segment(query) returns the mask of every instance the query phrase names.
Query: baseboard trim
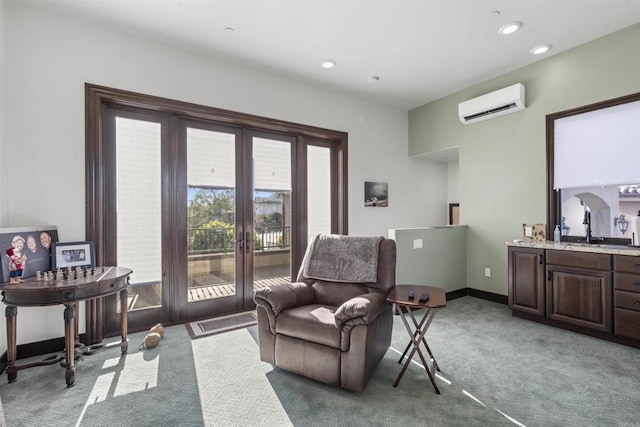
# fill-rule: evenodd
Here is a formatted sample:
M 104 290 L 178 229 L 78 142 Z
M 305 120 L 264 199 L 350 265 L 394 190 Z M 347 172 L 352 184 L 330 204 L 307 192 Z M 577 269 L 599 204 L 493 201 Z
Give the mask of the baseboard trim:
M 506 305 L 508 304 L 508 296 L 480 290 L 472 288 L 467 288 L 467 294 L 474 297 L 487 300 L 498 303 Z
M 508 304 L 508 296 L 489 292 L 467 287 L 462 289 L 447 292 L 446 297 L 447 301 L 455 299 L 466 296 L 470 296 L 506 305 Z
M 458 290 L 446 292 L 446 300 L 448 301 L 463 297 L 468 295 L 467 290 L 467 288 L 463 288 Z

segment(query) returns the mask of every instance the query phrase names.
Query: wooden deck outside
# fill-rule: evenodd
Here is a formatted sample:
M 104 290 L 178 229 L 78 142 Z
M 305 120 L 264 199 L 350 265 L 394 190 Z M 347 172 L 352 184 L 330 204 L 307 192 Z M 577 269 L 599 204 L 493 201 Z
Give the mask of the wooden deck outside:
M 209 299 L 235 295 L 235 283 L 228 283 L 226 284 L 213 285 L 207 286 L 193 287 L 188 289 L 188 301 L 190 302 Z M 279 284 L 290 283 L 290 277 L 287 276 L 283 277 L 276 277 L 254 281 L 253 291 L 263 288 Z

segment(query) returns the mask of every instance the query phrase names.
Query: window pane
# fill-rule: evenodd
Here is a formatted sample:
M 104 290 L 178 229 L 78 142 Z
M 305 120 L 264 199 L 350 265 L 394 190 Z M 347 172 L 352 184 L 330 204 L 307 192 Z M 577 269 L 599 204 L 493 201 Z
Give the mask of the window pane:
M 326 147 L 312 146 L 308 146 L 307 153 L 307 192 L 308 196 L 307 207 L 308 222 L 307 226 L 308 230 L 308 240 L 310 243 L 314 236 L 320 233 L 325 234 L 331 233 L 331 174 L 330 149 Z
M 161 127 L 158 123 L 135 120 L 118 117 L 116 120 L 117 214 L 117 264 L 132 269 L 131 281 L 132 285 L 129 289 L 129 310 L 141 309 L 161 305 L 161 247 Z

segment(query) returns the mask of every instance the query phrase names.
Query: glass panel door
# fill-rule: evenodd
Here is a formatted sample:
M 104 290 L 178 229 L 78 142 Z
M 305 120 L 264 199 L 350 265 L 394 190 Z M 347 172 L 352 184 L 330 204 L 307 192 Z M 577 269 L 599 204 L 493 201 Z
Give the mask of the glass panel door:
M 254 184 L 252 201 L 253 225 L 253 290 L 291 281 L 292 182 L 292 142 L 258 137 L 252 137 L 253 180 Z
M 240 163 L 237 159 L 237 154 L 241 152 L 238 146 L 238 134 L 233 131 L 224 131 L 209 127 L 202 128 L 190 123 L 186 130 L 186 170 L 187 202 L 186 209 L 187 231 L 186 235 L 187 243 L 187 316 L 191 318 L 238 310 L 241 306 L 241 290 L 237 285 L 242 283 L 242 260 L 237 257 L 240 247 L 244 245 L 242 224 L 238 225 L 242 218 L 237 213 L 239 206 L 238 197 L 242 192 L 237 190 L 237 183 L 241 181 L 238 172 Z

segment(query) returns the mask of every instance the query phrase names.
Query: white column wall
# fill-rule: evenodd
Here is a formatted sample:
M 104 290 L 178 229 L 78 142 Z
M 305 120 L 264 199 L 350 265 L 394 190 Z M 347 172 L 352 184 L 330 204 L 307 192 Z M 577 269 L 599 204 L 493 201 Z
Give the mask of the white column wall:
M 447 223 L 442 207 L 446 202 L 446 169 L 444 165 L 408 159 L 408 114 L 376 103 L 213 59 L 166 45 L 137 38 L 122 31 L 111 31 L 93 22 L 81 22 L 25 2 L 5 3 L 0 36 L 6 44 L 3 57 L 7 72 L 2 77 L 7 91 L 0 104 L 6 111 L 6 128 L 3 133 L 0 166 L 10 181 L 2 184 L 2 198 L 7 202 L 0 204 L 0 227 L 46 224 L 57 224 L 61 241 L 83 240 L 85 236 L 84 161 L 84 86 L 85 82 L 278 119 L 349 132 L 349 233 L 359 235 L 386 235 L 388 229 Z M 18 345 L 63 336 L 61 307 L 20 309 L 18 321 Z M 364 208 L 364 181 L 389 182 L 389 206 L 385 208 Z
M 4 165 L 5 160 L 8 156 L 5 146 L 6 103 L 4 101 L 6 98 L 6 62 L 5 37 L 6 33 L 5 0 L 0 0 L 0 224 L 6 224 L 5 216 L 7 195 L 8 193 L 8 177 L 6 173 L 7 169 Z M 0 351 L 6 351 L 6 330 L 3 313 L 0 314 L 3 320 L 0 321 Z

